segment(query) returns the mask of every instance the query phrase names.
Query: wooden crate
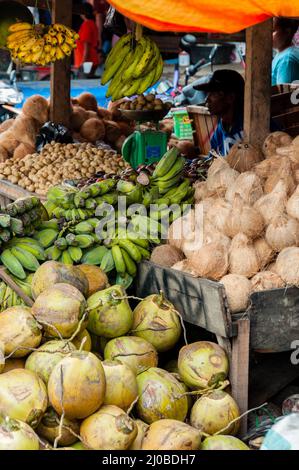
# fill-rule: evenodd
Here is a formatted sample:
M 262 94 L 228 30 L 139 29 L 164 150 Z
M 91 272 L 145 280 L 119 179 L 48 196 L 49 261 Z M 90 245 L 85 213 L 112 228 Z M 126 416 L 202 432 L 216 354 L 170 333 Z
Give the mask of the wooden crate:
M 218 118 L 211 115 L 206 107 L 202 106 L 187 106 L 187 111 L 191 119 L 192 127 L 194 131 L 193 136 L 195 145 L 203 155 L 208 155 L 211 149 L 210 142 L 212 135 L 213 135 L 218 123 Z
M 226 351 L 230 359 L 230 380 L 232 388 L 232 394 L 238 403 L 241 411 L 246 412 L 248 405 L 253 406 L 259 405 L 272 396 L 299 376 L 299 367 L 291 364 L 290 359 L 291 342 L 295 339 L 299 339 L 299 289 L 295 288 L 285 289 L 279 289 L 251 294 L 251 306 L 246 312 L 236 315 L 231 314 L 228 307 L 224 286 L 219 283 L 203 279 L 195 278 L 185 273 L 156 265 L 146 260 L 139 265 L 136 281 L 136 295 L 141 298 L 153 293 L 162 290 L 167 298 L 174 304 L 186 322 L 199 326 L 216 335 L 217 341 Z M 253 362 L 249 360 L 250 349 L 277 354 L 256 354 Z M 245 433 L 247 421 L 245 417 L 242 421 L 241 431 Z M 267 375 L 266 367 L 271 371 Z

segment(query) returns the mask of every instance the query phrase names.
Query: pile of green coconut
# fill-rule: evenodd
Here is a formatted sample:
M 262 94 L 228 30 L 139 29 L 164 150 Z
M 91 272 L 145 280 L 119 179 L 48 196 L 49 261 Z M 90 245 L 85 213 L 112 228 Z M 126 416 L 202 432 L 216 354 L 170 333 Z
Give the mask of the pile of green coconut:
M 229 362 L 225 351 L 216 343 L 201 340 L 187 345 L 185 331 L 180 314 L 162 293 L 155 293 L 132 305 L 123 287 L 118 285 L 109 286 L 108 281 L 98 267 L 85 269 L 49 261 L 40 266 L 33 277 L 31 286 L 33 305 L 12 307 L 0 313 L 0 450 L 36 450 L 40 449 L 107 450 L 249 450 L 238 437 L 240 412 L 237 404 L 229 392 Z M 165 353 L 173 360 L 165 363 Z

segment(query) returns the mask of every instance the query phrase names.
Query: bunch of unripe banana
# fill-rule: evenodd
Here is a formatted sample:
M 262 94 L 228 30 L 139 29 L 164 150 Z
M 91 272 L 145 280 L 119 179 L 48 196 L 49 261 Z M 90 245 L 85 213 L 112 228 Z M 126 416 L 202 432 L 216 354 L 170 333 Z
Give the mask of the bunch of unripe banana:
M 137 94 L 141 94 L 156 83 L 162 75 L 163 69 L 163 61 L 157 44 L 149 37 L 143 36 L 137 41 L 133 33 L 128 33 L 120 38 L 120 39 L 112 49 L 106 59 L 104 72 L 101 81 L 103 85 L 110 82 L 106 95 L 114 101 L 126 96 L 132 96 Z
M 76 40 L 80 37 L 76 32 L 62 24 L 53 24 L 49 26 L 41 24 L 33 24 L 21 22 L 13 24 L 9 28 L 9 35 L 7 39 L 7 46 L 11 53 L 11 56 L 14 61 L 19 61 L 26 64 L 46 65 L 71 55 L 72 51 L 76 48 Z

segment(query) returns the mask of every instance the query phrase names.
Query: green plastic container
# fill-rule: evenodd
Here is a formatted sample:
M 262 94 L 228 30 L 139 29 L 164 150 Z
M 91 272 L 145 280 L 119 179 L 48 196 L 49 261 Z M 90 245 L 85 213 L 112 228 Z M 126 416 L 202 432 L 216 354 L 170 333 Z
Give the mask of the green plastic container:
M 122 147 L 122 157 L 135 169 L 141 164 L 147 165 L 159 161 L 166 152 L 167 148 L 167 134 L 163 132 L 159 131 L 147 130 L 142 132 L 137 130 L 126 139 Z
M 193 140 L 193 132 L 190 118 L 186 109 L 187 108 L 176 108 L 171 110 L 172 115 L 174 120 L 174 134 L 178 139 L 183 140 Z

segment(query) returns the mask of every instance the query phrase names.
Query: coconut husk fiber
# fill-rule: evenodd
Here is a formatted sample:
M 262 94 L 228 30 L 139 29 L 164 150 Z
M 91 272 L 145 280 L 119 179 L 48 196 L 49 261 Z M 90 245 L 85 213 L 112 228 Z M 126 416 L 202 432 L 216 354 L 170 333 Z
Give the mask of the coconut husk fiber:
M 36 121 L 33 119 L 24 115 L 25 114 L 20 114 L 15 120 L 14 124 L 10 130 L 14 135 L 14 136 L 19 142 L 27 144 L 33 147 L 35 147 L 37 131 L 36 130 Z
M 85 92 L 80 95 L 77 98 L 79 105 L 88 111 L 95 111 L 97 114 L 98 110 L 98 104 L 96 99 L 94 95 L 90 93 L 86 92 Z
M 47 100 L 43 97 L 39 95 L 33 95 L 26 100 L 23 106 L 22 111 L 24 115 L 37 121 L 41 124 L 43 124 L 47 122 L 49 118 L 49 106 Z
M 91 142 L 94 142 L 98 140 L 102 140 L 104 138 L 105 134 L 105 126 L 103 121 L 99 119 L 91 118 L 84 122 L 80 129 L 80 133 L 82 137 Z
M 16 148 L 13 154 L 13 159 L 16 160 L 20 160 L 24 158 L 28 155 L 30 155 L 34 153 L 35 152 L 35 148 L 27 144 L 21 143 L 16 147 Z
M 9 129 L 13 124 L 14 123 L 14 119 L 7 119 L 7 120 L 0 124 L 0 133 L 2 133 Z
M 0 142 L 2 147 L 7 151 L 9 155 L 12 155 L 15 149 L 19 144 L 19 142 L 15 137 L 13 132 L 9 129 L 7 131 L 3 132 L 0 136 Z

